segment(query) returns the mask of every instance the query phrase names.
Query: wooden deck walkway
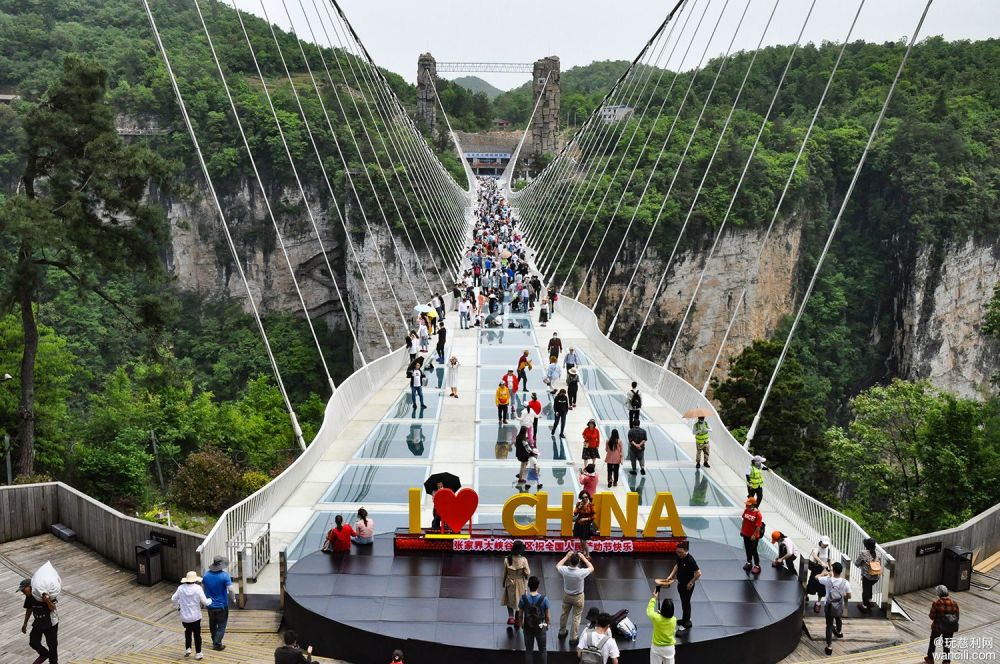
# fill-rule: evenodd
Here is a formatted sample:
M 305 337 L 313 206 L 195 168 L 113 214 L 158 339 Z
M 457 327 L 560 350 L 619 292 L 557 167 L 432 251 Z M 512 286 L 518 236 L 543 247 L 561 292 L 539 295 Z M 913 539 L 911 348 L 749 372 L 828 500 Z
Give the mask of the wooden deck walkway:
M 148 588 L 136 585 L 134 572 L 118 568 L 81 545 L 65 543 L 49 534 L 0 544 L 0 588 L 12 591 L 0 593 L 0 620 L 6 627 L 0 634 L 0 662 L 27 661 L 33 655 L 18 627 L 23 619 L 22 596 L 14 592 L 17 582 L 46 561 L 52 561 L 63 578 L 64 589 L 60 604 L 60 651 L 63 661 L 78 664 L 161 664 L 193 661 L 184 657 L 182 630 L 169 598 L 176 586 L 171 582 Z M 825 657 L 822 643 L 805 632 L 797 650 L 782 663 L 825 662 L 832 664 L 918 664 L 926 653 L 929 625 L 926 616 L 934 596 L 930 589 L 897 597 L 897 602 L 913 621 L 845 620 L 845 639 L 834 642 L 835 656 Z M 279 642 L 280 613 L 272 611 L 231 611 L 224 652 L 205 651 L 205 664 L 262 664 L 273 662 L 273 650 Z M 962 610 L 962 630 L 958 636 L 967 639 L 965 651 L 994 653 L 995 660 L 980 656 L 977 661 L 1000 661 L 1000 588 L 988 589 L 974 585 L 971 591 L 954 595 Z M 816 632 L 822 627 L 809 615 L 811 631 Z M 976 573 L 973 578 L 988 586 L 988 578 Z
M 48 534 L 0 544 L 0 587 L 12 590 L 0 593 L 0 620 L 7 627 L 0 634 L 0 662 L 27 661 L 33 653 L 27 645 L 27 637 L 18 630 L 23 619 L 22 596 L 16 593 L 17 583 L 47 561 L 51 561 L 63 579 L 63 595 L 60 599 L 60 654 L 63 662 L 158 662 L 183 660 L 183 636 L 176 610 L 169 600 L 176 586 L 171 580 L 149 588 L 136 584 L 134 572 L 116 567 L 82 545 L 66 543 Z M 272 662 L 274 649 L 279 643 L 280 613 L 273 611 L 232 610 L 226 637 L 227 650 L 221 653 L 206 650 L 205 661 L 223 664 Z
M 845 639 L 834 642 L 834 656 L 828 658 L 823 651 L 825 644 L 822 640 L 811 640 L 808 634 L 804 634 L 799 646 L 782 664 L 796 664 L 806 662 L 824 662 L 832 664 L 915 664 L 922 662 L 927 649 L 931 623 L 927 617 L 931 604 L 936 597 L 932 588 L 896 597 L 896 602 L 912 620 L 894 619 L 891 623 L 897 635 L 896 641 L 873 642 L 869 640 L 852 639 L 852 629 L 867 621 L 845 621 L 844 629 Z M 962 629 L 955 637 L 966 641 L 958 644 L 952 650 L 965 650 L 968 654 L 962 659 L 955 655 L 954 661 L 1000 661 L 1000 588 L 985 589 L 974 584 L 977 580 L 987 587 L 989 581 L 977 573 L 973 577 L 974 582 L 971 591 L 956 593 L 952 596 L 960 604 Z M 984 657 L 979 653 L 991 653 Z

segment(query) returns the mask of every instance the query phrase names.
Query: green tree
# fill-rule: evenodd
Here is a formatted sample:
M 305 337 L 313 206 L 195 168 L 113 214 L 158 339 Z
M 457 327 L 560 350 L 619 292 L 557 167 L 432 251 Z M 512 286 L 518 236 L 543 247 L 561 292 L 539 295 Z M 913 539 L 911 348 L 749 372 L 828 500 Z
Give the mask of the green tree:
M 816 443 L 825 422 L 822 400 L 812 390 L 806 389 L 807 378 L 800 363 L 793 352 L 786 357 L 773 389 L 752 443 L 754 452 L 767 458 L 770 466 L 794 483 L 814 485 L 819 479 L 820 467 L 825 457 L 825 449 Z M 738 437 L 745 437 L 746 429 L 751 425 L 782 348 L 780 341 L 756 341 L 744 350 L 732 363 L 728 378 L 724 381 L 712 380 L 714 398 L 720 402 L 720 416 Z
M 837 475 L 845 509 L 856 517 L 875 536 L 884 539 L 899 538 L 956 525 L 1000 500 L 996 478 L 1000 473 L 1000 447 L 996 428 L 998 403 L 996 399 L 986 403 L 957 398 L 934 389 L 927 381 L 909 382 L 896 379 L 886 386 L 874 386 L 851 400 L 852 419 L 847 428 L 833 427 L 826 434 L 834 462 L 831 467 Z
M 113 112 L 105 102 L 107 73 L 99 64 L 75 57 L 66 57 L 61 78 L 49 90 L 45 98 L 29 110 L 25 118 L 26 158 L 21 182 L 24 193 L 7 200 L 0 214 L 0 234 L 9 250 L 4 252 L 5 273 L 10 275 L 5 285 L 5 301 L 19 307 L 23 332 L 23 351 L 20 363 L 20 387 L 18 439 L 19 449 L 18 473 L 32 474 L 35 461 L 35 372 L 40 337 L 35 312 L 39 290 L 49 269 L 62 271 L 80 285 L 101 293 L 100 282 L 113 274 L 131 271 L 157 272 L 162 269 L 157 251 L 167 235 L 163 213 L 143 201 L 152 177 L 163 175 L 159 160 L 147 149 L 123 145 L 115 130 Z

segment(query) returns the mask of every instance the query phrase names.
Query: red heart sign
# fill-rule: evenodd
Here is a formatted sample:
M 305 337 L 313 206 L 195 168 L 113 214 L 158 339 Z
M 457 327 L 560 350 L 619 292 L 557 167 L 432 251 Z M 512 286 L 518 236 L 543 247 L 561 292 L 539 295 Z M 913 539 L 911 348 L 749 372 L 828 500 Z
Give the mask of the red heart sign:
M 433 499 L 435 510 L 447 526 L 454 532 L 459 532 L 470 521 L 478 506 L 479 498 L 477 493 L 472 488 L 464 487 L 456 493 L 445 487 L 435 492 Z

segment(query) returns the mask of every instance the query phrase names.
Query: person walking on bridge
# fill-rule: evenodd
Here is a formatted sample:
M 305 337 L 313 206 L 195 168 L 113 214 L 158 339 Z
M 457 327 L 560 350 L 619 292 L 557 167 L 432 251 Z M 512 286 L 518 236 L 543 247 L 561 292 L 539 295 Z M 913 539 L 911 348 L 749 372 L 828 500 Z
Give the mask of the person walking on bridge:
M 709 459 L 709 449 L 711 428 L 704 416 L 699 416 L 693 426 L 693 430 L 696 446 L 696 468 L 700 468 L 703 462 L 706 468 L 710 468 Z
M 531 352 L 526 348 L 518 361 L 517 366 L 517 378 L 522 390 L 526 392 L 528 391 L 528 384 L 527 371 L 534 368 L 529 356 Z
M 763 496 L 763 486 L 764 480 L 763 475 L 763 471 L 767 469 L 765 465 L 766 458 L 756 454 L 752 459 L 748 473 L 746 475 L 748 498 L 755 497 L 758 508 L 761 505 Z
M 873 610 L 871 602 L 874 588 L 881 576 L 882 568 L 882 562 L 876 550 L 876 542 L 874 538 L 869 537 L 862 541 L 864 549 L 859 553 L 854 562 L 855 566 L 861 570 L 862 592 L 862 599 L 859 608 L 863 613 L 869 613 Z
M 549 341 L 547 347 L 549 356 L 554 356 L 557 360 L 562 351 L 562 342 L 557 332 L 554 332 L 552 337 Z
M 509 409 L 511 397 L 511 392 L 503 380 L 501 381 L 495 393 L 495 403 L 497 407 L 498 417 L 498 424 L 501 426 L 508 423 L 509 417 Z
M 632 428 L 640 426 L 640 412 L 642 405 L 642 398 L 636 381 L 632 381 L 631 388 L 626 395 L 625 401 L 628 412 L 629 427 Z
M 758 547 L 759 541 L 764 531 L 764 525 L 763 516 L 758 509 L 754 498 L 747 498 L 746 507 L 742 515 L 740 534 L 743 540 L 746 557 L 746 562 L 742 569 L 756 575 L 761 573 L 760 561 Z

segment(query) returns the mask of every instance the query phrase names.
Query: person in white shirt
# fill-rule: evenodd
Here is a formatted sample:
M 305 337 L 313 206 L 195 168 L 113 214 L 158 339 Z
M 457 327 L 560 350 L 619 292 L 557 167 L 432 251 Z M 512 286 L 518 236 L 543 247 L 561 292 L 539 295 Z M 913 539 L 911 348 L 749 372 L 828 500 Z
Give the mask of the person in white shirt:
M 603 664 L 617 664 L 620 653 L 619 649 L 611 631 L 611 616 L 607 613 L 602 613 L 598 616 L 596 628 L 592 629 L 585 629 L 581 635 L 577 647 L 577 655 L 583 660 L 583 653 L 589 649 L 599 649 Z
M 778 544 L 778 555 L 772 563 L 772 567 L 780 567 L 783 565 L 791 572 L 796 573 L 796 562 L 798 550 L 794 542 L 780 531 L 776 530 L 771 533 L 772 544 Z
M 567 624 L 571 611 L 573 615 L 570 636 L 571 640 L 575 640 L 578 633 L 584 606 L 584 579 L 594 571 L 592 563 L 585 557 L 576 552 L 570 551 L 557 564 L 557 570 L 562 577 L 564 586 L 564 595 L 558 635 L 560 639 L 565 638 L 567 634 Z
M 824 613 L 826 622 L 826 655 L 832 655 L 832 637 L 843 638 L 843 616 L 847 611 L 847 605 L 851 595 L 851 587 L 848 580 L 841 578 L 843 567 L 840 562 L 834 562 L 831 567 L 831 571 L 826 571 L 819 574 L 817 580 L 825 589 Z
M 468 329 L 469 327 L 471 305 L 466 298 L 462 298 L 458 305 L 458 309 L 460 317 L 460 329 Z
M 821 609 L 821 602 L 825 593 L 824 587 L 819 582 L 817 577 L 822 572 L 830 570 L 833 558 L 832 554 L 831 539 L 827 536 L 822 536 L 819 541 L 817 546 L 810 552 L 808 564 L 809 578 L 806 589 L 806 601 L 810 594 L 817 594 L 817 600 L 814 605 L 814 612 L 819 613 Z
M 172 596 L 171 601 L 179 607 L 181 621 L 184 628 L 185 642 L 185 657 L 190 656 L 192 649 L 192 640 L 194 641 L 195 659 L 199 660 L 203 659 L 201 629 L 202 607 L 208 607 L 213 601 L 206 596 L 203 589 L 199 584 L 202 579 L 193 571 L 189 571 L 185 577 L 181 580 L 181 584 Z

